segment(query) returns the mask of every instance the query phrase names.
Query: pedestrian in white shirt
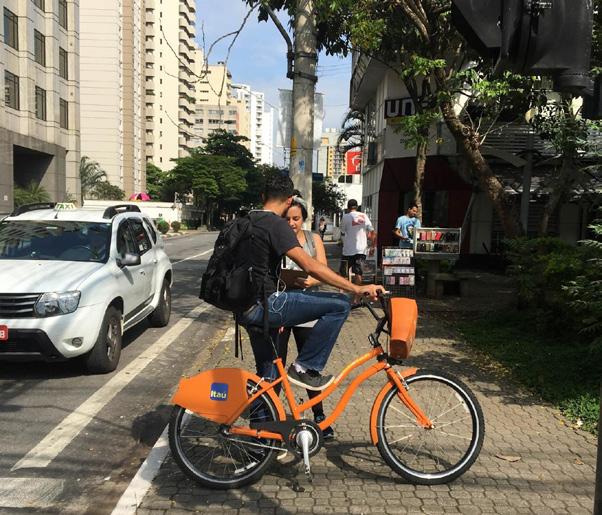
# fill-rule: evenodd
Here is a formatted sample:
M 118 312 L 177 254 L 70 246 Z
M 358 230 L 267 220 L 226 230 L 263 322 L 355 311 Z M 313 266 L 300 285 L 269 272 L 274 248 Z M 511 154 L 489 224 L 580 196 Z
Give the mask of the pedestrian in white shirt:
M 342 257 L 340 271 L 341 275 L 347 277 L 349 269 L 354 273 L 353 282 L 361 286 L 362 282 L 363 271 L 362 266 L 368 253 L 368 249 L 372 247 L 374 236 L 374 230 L 370 221 L 367 215 L 358 211 L 358 202 L 354 199 L 350 199 L 347 204 L 348 212 L 342 217 L 341 230 L 343 245 Z

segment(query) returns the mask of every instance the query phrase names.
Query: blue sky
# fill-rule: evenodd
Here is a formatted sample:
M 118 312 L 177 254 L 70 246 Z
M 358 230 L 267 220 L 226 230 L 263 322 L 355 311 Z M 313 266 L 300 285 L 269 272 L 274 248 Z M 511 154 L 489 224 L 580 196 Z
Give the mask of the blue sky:
M 233 47 L 228 62 L 228 67 L 233 77 L 234 82 L 249 84 L 254 90 L 265 92 L 266 100 L 274 107 L 278 107 L 278 89 L 292 89 L 292 81 L 286 78 L 286 44 L 272 22 L 258 22 L 254 11 Z M 317 91 L 324 94 L 325 114 L 324 127 L 339 127 L 347 109 L 351 63 L 350 57 L 343 59 L 322 54 L 319 59 Z M 202 24 L 204 29 L 206 49 L 220 36 L 238 29 L 248 11 L 247 5 L 241 0 L 197 0 L 197 39 L 202 47 Z M 209 58 L 210 63 L 225 60 L 228 46 L 232 37 L 216 45 Z M 282 16 L 283 25 L 288 26 L 288 20 Z

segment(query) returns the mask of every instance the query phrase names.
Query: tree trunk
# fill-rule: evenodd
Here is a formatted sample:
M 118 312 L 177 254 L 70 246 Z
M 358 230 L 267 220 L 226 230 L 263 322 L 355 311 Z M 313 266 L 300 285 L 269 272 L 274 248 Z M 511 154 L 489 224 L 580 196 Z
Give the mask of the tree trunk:
M 414 201 L 418 209 L 418 219 L 422 221 L 422 212 L 423 206 L 422 201 L 425 170 L 427 158 L 428 140 L 428 128 L 423 140 L 417 145 L 416 152 L 416 162 L 414 184 Z
M 545 206 L 539 229 L 539 236 L 547 236 L 550 219 L 561 201 L 570 191 L 575 180 L 574 161 L 571 155 L 563 157 L 558 177 L 553 186 Z
M 501 222 L 506 237 L 512 238 L 520 236 L 523 232 L 516 212 L 509 197 L 500 181 L 495 176 L 480 151 L 480 144 L 478 136 L 472 128 L 461 122 L 454 110 L 452 102 L 448 100 L 443 102 L 440 107 L 442 113 L 447 126 L 451 132 L 460 148 L 462 153 L 466 158 L 482 189 L 488 196 Z

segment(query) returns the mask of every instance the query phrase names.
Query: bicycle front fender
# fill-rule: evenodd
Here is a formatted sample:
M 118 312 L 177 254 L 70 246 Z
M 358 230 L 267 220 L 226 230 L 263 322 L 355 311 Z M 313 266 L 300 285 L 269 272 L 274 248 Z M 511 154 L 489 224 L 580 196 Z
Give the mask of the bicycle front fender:
M 372 442 L 374 445 L 378 445 L 377 418 L 380 407 L 387 393 L 393 388 L 397 387 L 394 381 L 390 379 L 382 388 L 378 394 L 372 406 L 370 418 L 370 433 Z M 418 369 L 416 368 L 409 368 L 401 372 L 401 376 L 405 378 L 409 377 L 417 373 Z
M 182 378 L 174 395 L 171 402 L 217 423 L 224 424 L 233 419 L 243 412 L 248 403 L 247 385 L 249 381 L 258 384 L 261 380 L 258 376 L 243 369 L 233 368 L 218 368 L 205 371 L 188 378 Z M 280 420 L 286 420 L 285 412 L 280 399 L 271 388 L 265 392 L 270 398 L 276 408 Z

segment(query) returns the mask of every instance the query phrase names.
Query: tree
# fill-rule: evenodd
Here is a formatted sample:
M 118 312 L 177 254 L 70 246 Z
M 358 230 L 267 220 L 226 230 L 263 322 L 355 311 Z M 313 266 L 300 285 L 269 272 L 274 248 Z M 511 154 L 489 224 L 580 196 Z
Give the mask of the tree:
M 352 49 L 389 64 L 403 79 L 414 101 L 417 112 L 411 132 L 421 143 L 423 149 L 417 147 L 419 160 L 424 157 L 427 121 L 436 115 L 443 119 L 455 140 L 460 151 L 472 171 L 475 180 L 490 199 L 500 219 L 506 235 L 510 237 L 520 234 L 522 230 L 510 197 L 482 154 L 483 136 L 478 125 L 471 123 L 465 112 L 458 112 L 457 96 L 465 92 L 465 88 L 458 89 L 457 73 L 462 71 L 476 56 L 472 55 L 451 22 L 451 0 L 316 0 L 315 5 L 318 22 L 320 47 L 330 53 L 346 54 Z M 293 0 L 270 0 L 271 8 L 286 9 L 292 13 L 297 3 Z M 267 19 L 267 13 L 260 7 L 260 19 Z M 485 69 L 491 70 L 491 63 L 481 63 Z M 248 4 L 257 5 L 257 0 L 246 0 Z
M 213 210 L 234 212 L 240 207 L 242 193 L 246 190 L 245 171 L 235 164 L 234 158 L 221 155 L 213 155 L 205 153 L 204 149 L 194 149 L 188 157 L 176 159 L 176 166 L 169 172 L 166 186 L 181 195 L 192 194 L 195 206 L 206 213 L 206 223 L 211 224 Z
M 101 167 L 98 162 L 92 160 L 86 156 L 82 156 L 80 162 L 79 170 L 81 185 L 82 199 L 90 198 L 89 195 L 101 181 L 105 181 L 107 176 L 105 171 Z
M 146 166 L 146 190 L 152 200 L 167 200 L 164 189 L 166 178 L 166 173 L 154 164 L 149 162 Z
M 244 136 L 236 135 L 222 129 L 218 129 L 213 132 L 206 140 L 205 144 L 202 150 L 206 154 L 226 156 L 232 158 L 235 164 L 239 167 L 245 170 L 252 169 L 256 164 L 252 153 L 243 145 L 250 140 Z
M 120 201 L 124 199 L 125 193 L 122 189 L 115 185 L 110 184 L 108 181 L 101 181 L 96 184 L 94 188 L 90 193 L 91 197 L 100 200 L 115 200 Z
M 26 187 L 20 187 L 18 186 L 14 188 L 14 205 L 17 207 L 28 204 L 46 202 L 50 201 L 50 197 L 45 188 L 35 181 L 31 181 Z
M 332 215 L 332 214 L 340 212 L 345 202 L 345 195 L 340 188 L 329 179 L 322 181 L 314 181 L 312 185 L 312 190 L 313 206 L 315 211 Z
M 599 158 L 591 141 L 590 136 L 591 132 L 600 129 L 600 123 L 581 118 L 571 95 L 563 95 L 559 100 L 552 102 L 547 102 L 540 106 L 532 121 L 533 126 L 543 139 L 549 143 L 556 154 L 556 164 L 545 186 L 548 193 L 543 215 L 540 223 L 539 232 L 541 236 L 547 235 L 549 220 L 560 203 L 567 200 L 572 191 L 579 185 L 584 192 L 590 189 L 589 185 L 592 181 L 592 172 L 600 169 Z

